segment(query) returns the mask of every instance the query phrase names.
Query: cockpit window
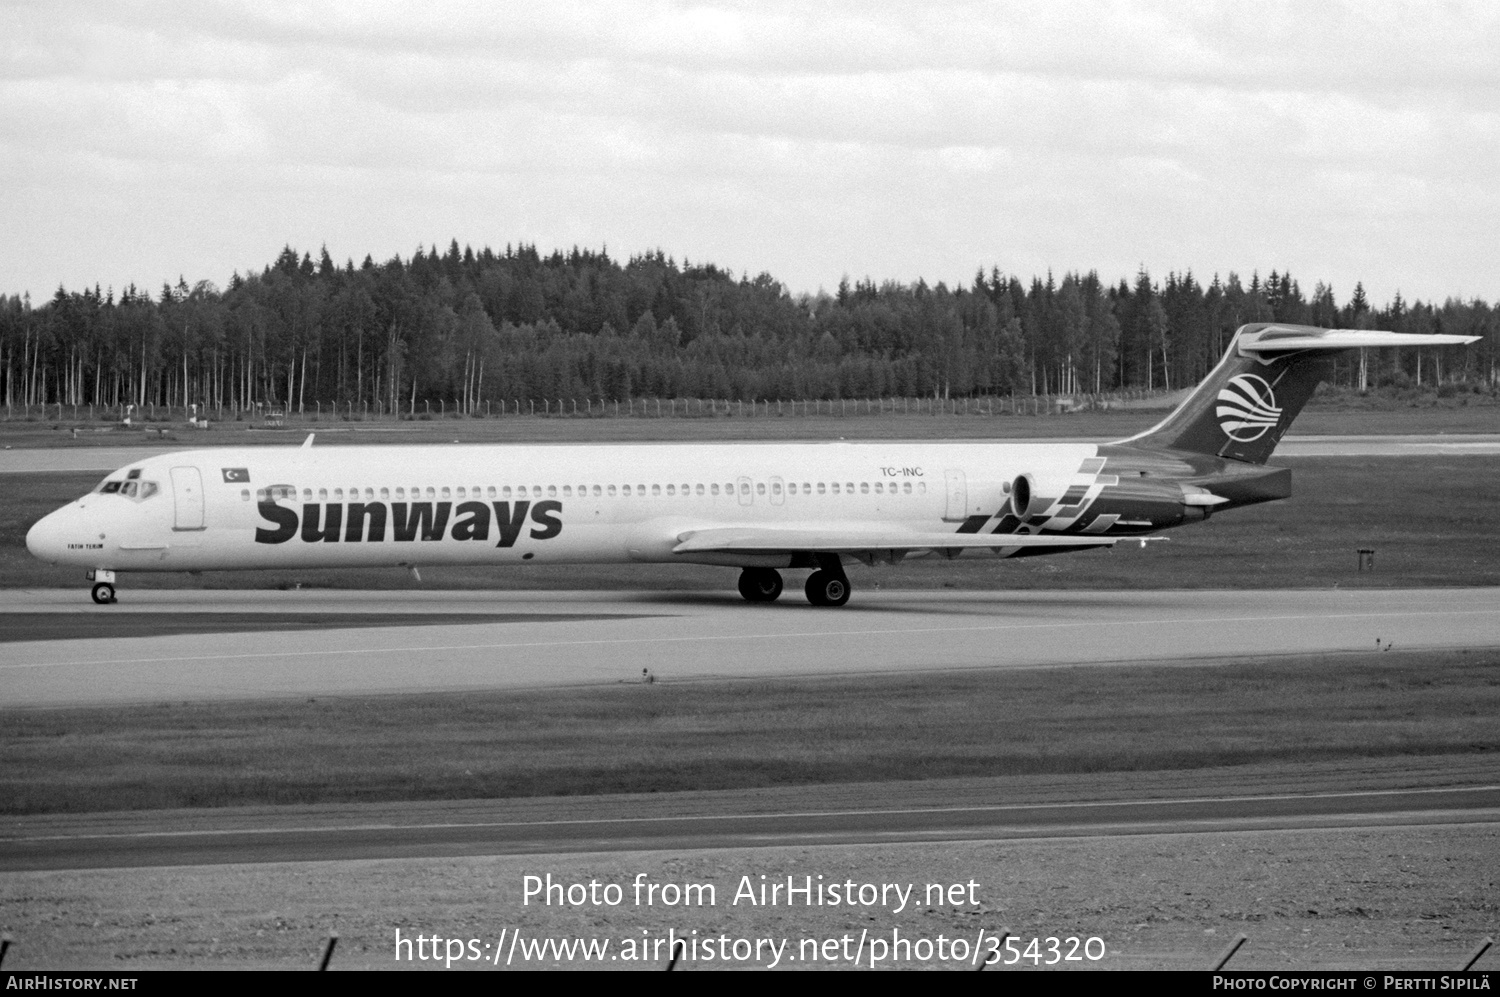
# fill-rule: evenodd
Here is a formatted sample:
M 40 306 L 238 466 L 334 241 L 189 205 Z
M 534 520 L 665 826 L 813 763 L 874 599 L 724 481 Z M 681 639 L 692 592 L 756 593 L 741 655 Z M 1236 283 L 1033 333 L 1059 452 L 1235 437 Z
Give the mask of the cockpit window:
M 104 494 L 117 494 L 138 502 L 147 500 L 157 494 L 160 489 L 158 483 L 150 481 L 128 480 L 123 482 L 117 481 L 106 481 L 98 490 Z

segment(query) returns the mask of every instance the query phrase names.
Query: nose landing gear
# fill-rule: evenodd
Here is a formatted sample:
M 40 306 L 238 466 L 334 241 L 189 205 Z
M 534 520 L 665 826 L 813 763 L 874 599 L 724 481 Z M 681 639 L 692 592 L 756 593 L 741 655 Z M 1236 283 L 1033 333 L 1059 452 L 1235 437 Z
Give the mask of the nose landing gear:
M 115 581 L 115 572 L 108 570 L 99 569 L 88 573 L 89 579 L 95 582 L 91 591 L 92 598 L 95 603 L 101 605 L 113 604 L 116 600 Z

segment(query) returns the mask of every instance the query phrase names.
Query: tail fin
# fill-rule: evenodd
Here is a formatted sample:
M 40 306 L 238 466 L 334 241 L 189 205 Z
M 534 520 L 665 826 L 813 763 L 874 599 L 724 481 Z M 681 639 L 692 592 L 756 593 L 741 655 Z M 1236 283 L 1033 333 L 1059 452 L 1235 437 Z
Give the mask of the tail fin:
M 1478 338 L 1452 335 L 1424 335 L 1368 330 L 1333 330 L 1294 325 L 1258 323 L 1241 326 L 1220 363 L 1166 419 L 1148 431 L 1118 443 L 1204 454 L 1255 464 L 1264 464 L 1318 385 L 1331 371 L 1331 359 L 1336 353 L 1357 348 L 1472 344 Z

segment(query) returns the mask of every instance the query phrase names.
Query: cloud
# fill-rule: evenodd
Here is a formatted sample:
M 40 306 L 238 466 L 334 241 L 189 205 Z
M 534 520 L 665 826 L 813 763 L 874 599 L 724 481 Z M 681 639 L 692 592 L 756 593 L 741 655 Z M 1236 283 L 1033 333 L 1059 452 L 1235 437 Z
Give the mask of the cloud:
M 976 265 L 1115 271 L 1288 267 L 1339 286 L 1440 296 L 1456 283 L 1482 289 L 1494 268 L 1461 239 L 1500 218 L 1491 176 L 1500 144 L 1500 9 L 1488 4 L 982 4 L 370 3 L 12 4 L 0 17 L 0 185 L 0 219 L 27 236 L 0 251 L 0 267 L 34 291 L 127 275 L 148 284 L 180 272 L 223 280 L 227 268 L 265 260 L 287 240 L 311 247 L 340 233 L 351 255 L 449 238 L 650 247 L 775 275 L 797 289 L 833 284 L 844 272 L 902 279 L 967 277 Z M 95 239 L 100 217 L 130 239 Z M 138 209 L 169 204 L 167 219 Z

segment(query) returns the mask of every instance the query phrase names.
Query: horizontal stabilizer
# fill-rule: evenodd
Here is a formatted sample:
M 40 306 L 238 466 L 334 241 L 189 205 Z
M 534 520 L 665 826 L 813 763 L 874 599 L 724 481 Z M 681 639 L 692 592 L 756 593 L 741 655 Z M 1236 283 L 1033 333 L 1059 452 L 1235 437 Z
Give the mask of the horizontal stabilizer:
M 1198 454 L 1263 466 L 1321 381 L 1332 375 L 1334 357 L 1341 352 L 1367 348 L 1466 346 L 1480 337 L 1402 333 L 1382 330 L 1332 329 L 1282 323 L 1252 323 L 1240 327 L 1221 361 L 1172 413 L 1150 430 L 1117 442 L 1134 448 Z M 1187 505 L 1212 506 L 1211 498 L 1188 498 Z
M 1476 342 L 1480 337 L 1471 336 L 1414 334 L 1379 330 L 1329 329 L 1273 324 L 1239 337 L 1239 352 L 1245 356 L 1302 351 L 1338 351 L 1360 348 L 1406 347 L 1464 345 Z
M 679 535 L 673 553 L 789 553 L 801 551 L 825 553 L 856 553 L 870 551 L 917 551 L 974 548 L 994 549 L 1028 547 L 1075 548 L 1111 546 L 1120 538 L 1038 535 L 995 534 L 921 533 L 832 529 L 788 529 L 721 528 L 686 532 Z

